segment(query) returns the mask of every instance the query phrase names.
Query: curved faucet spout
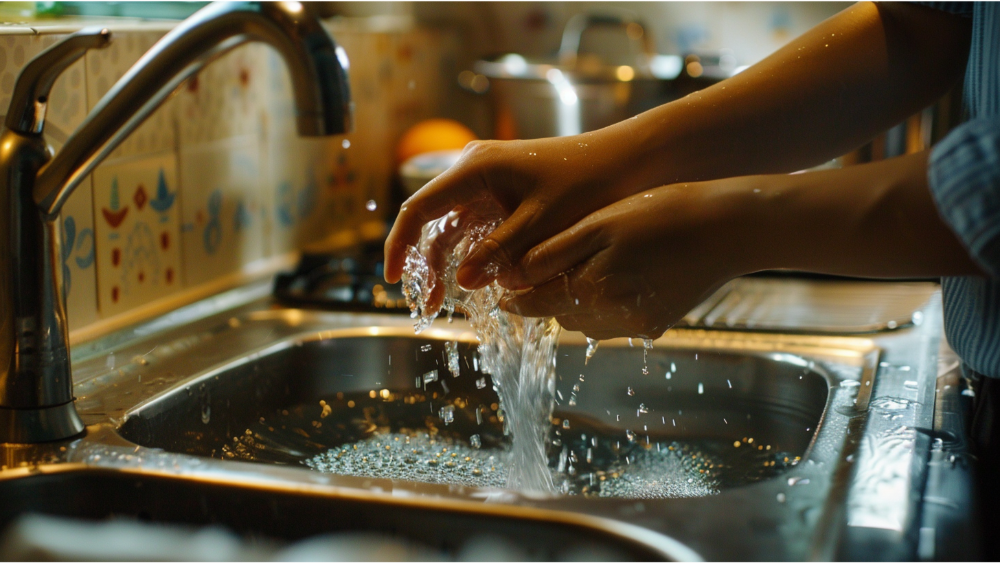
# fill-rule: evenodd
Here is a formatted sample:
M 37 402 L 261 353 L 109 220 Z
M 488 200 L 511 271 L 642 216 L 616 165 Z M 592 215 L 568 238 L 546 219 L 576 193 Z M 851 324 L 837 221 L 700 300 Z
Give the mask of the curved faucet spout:
M 346 133 L 352 128 L 352 109 L 346 72 L 347 58 L 305 3 L 293 2 L 256 3 L 218 2 L 203 8 L 166 35 L 123 76 L 101 100 L 52 161 L 40 171 L 34 189 L 34 198 L 46 220 L 53 220 L 77 185 L 185 80 L 213 60 L 237 46 L 249 41 L 259 41 L 269 44 L 279 52 L 288 67 L 293 87 L 298 133 L 306 137 Z
M 351 128 L 352 110 L 346 73 L 347 59 L 307 5 L 298 2 L 258 3 L 217 2 L 202 9 L 167 34 L 112 87 L 52 160 L 43 136 L 47 91 L 57 75 L 89 48 L 107 45 L 109 34 L 99 29 L 82 30 L 33 60 L 19 78 L 12 98 L 15 106 L 0 130 L 0 442 L 26 443 L 65 439 L 85 431 L 74 405 L 66 314 L 60 209 L 79 183 L 187 79 L 207 64 L 242 43 L 259 40 L 274 47 L 286 62 L 292 82 L 299 135 L 315 136 L 345 133 Z

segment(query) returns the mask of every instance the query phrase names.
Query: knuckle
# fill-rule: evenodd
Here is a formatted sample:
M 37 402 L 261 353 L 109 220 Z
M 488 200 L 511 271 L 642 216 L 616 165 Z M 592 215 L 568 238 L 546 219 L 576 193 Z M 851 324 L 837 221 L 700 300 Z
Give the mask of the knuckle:
M 488 237 L 482 243 L 484 250 L 489 253 L 492 264 L 503 269 L 511 269 L 515 263 L 513 255 L 506 241 L 497 239 L 492 237 Z
M 487 159 L 492 155 L 496 154 L 500 142 L 493 140 L 475 140 L 468 143 L 464 148 L 461 157 L 463 161 L 479 161 L 483 159 Z
M 550 278 L 561 273 L 552 271 L 555 266 L 554 258 L 549 251 L 535 251 L 533 250 L 526 255 L 522 265 L 521 272 L 526 282 L 531 285 L 536 285 L 545 282 Z

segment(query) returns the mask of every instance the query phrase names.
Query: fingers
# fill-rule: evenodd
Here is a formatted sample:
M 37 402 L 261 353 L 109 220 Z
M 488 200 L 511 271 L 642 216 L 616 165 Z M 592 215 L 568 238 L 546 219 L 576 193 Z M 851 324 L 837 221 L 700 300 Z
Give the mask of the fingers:
M 561 274 L 569 271 L 598 253 L 610 247 L 611 243 L 596 223 L 585 220 L 573 227 L 558 234 L 530 250 L 523 258 L 517 268 L 513 268 L 508 280 L 511 289 L 516 289 L 539 286 Z
M 479 175 L 469 166 L 463 166 L 459 163 L 430 182 L 404 203 L 385 243 L 385 278 L 388 283 L 397 283 L 401 277 L 405 259 L 406 247 L 417 244 L 423 225 L 446 214 L 457 206 L 466 205 L 477 199 L 482 197 L 482 190 L 468 184 L 482 184 Z
M 507 311 L 526 317 L 555 317 L 578 314 L 592 314 L 595 301 L 598 296 L 594 285 L 586 281 L 586 273 L 575 270 L 558 276 L 531 290 L 506 299 L 500 305 Z
M 528 205 L 522 205 L 510 217 L 505 220 L 491 233 L 476 245 L 474 249 L 463 262 L 457 273 L 457 280 L 462 287 L 472 290 L 483 287 L 499 276 L 511 271 L 520 258 L 533 244 L 530 240 L 535 240 L 539 235 L 535 222 L 536 214 Z
M 442 230 L 430 239 L 429 245 L 421 250 L 425 257 L 429 268 L 433 273 L 435 282 L 431 291 L 426 300 L 424 313 L 436 312 L 440 310 L 446 296 L 446 289 L 443 279 L 448 261 L 455 247 L 461 239 L 465 232 L 461 222 L 463 218 L 461 211 L 454 211 L 445 216 Z

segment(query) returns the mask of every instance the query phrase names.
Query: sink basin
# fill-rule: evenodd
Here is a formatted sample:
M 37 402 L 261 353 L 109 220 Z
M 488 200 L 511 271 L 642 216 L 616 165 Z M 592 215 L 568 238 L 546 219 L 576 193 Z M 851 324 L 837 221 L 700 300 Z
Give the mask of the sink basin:
M 661 558 L 760 559 L 833 558 L 840 545 L 852 462 L 865 427 L 880 354 L 871 341 L 854 337 L 760 334 L 685 329 L 667 332 L 649 351 L 623 340 L 602 342 L 595 356 L 585 365 L 586 339 L 573 332 L 561 336 L 557 366 L 557 402 L 550 426 L 549 466 L 556 486 L 554 494 L 538 495 L 505 490 L 504 466 L 508 444 L 491 379 L 477 370 L 476 339 L 466 322 L 439 323 L 418 336 L 404 316 L 322 313 L 255 305 L 207 318 L 145 340 L 86 349 L 76 359 L 78 409 L 91 430 L 84 442 L 98 448 L 100 460 L 78 448 L 65 456 L 90 468 L 160 468 L 168 475 L 187 475 L 189 464 L 217 484 L 235 485 L 239 479 L 296 487 L 317 487 L 316 495 L 358 495 L 373 503 L 405 498 L 430 509 L 442 501 L 453 511 L 521 518 L 517 510 L 544 510 L 547 523 L 597 519 L 573 533 L 630 525 L 627 535 Z M 457 343 L 459 376 L 447 370 L 446 343 Z M 113 441 L 121 450 L 116 457 L 100 450 Z M 142 461 L 113 461 L 134 452 Z M 719 529 L 727 530 L 725 542 L 717 539 Z
M 655 560 L 691 556 L 682 547 L 673 552 L 651 547 L 628 533 L 644 531 L 591 526 L 586 523 L 563 521 L 544 514 L 516 514 L 437 507 L 390 500 L 378 502 L 342 494 L 324 494 L 291 487 L 253 483 L 227 483 L 213 480 L 101 470 L 70 470 L 0 481 L 0 531 L 25 512 L 100 521 L 111 519 L 176 524 L 189 526 L 216 525 L 245 537 L 250 545 L 269 546 L 329 533 L 357 532 L 387 534 L 436 551 L 439 557 L 454 557 L 468 542 L 490 538 L 518 538 L 513 550 L 530 560 L 572 560 L 593 552 L 608 560 Z
M 670 330 L 648 351 L 625 340 L 603 342 L 590 363 L 584 363 L 585 338 L 564 332 L 558 352 L 557 404 L 549 428 L 549 464 L 556 487 L 552 495 L 504 490 L 504 461 L 509 443 L 490 378 L 478 371 L 474 335 L 467 323 L 439 321 L 419 336 L 404 315 L 320 312 L 284 308 L 271 301 L 267 283 L 221 294 L 146 322 L 120 329 L 73 347 L 74 392 L 87 435 L 61 444 L 0 446 L 0 526 L 27 512 L 98 519 L 115 516 L 179 524 L 218 523 L 243 536 L 274 545 L 336 531 L 382 532 L 451 553 L 484 532 L 526 549 L 526 558 L 580 558 L 564 550 L 577 547 L 606 559 L 808 560 L 933 558 L 927 554 L 950 553 L 974 520 L 961 510 L 965 497 L 939 488 L 920 494 L 924 483 L 945 483 L 963 469 L 955 424 L 939 432 L 937 407 L 956 402 L 959 387 L 939 376 L 940 297 L 937 293 L 909 328 L 867 336 L 758 333 L 692 328 Z M 447 370 L 446 343 L 458 343 L 458 377 Z M 941 420 L 961 420 L 942 407 Z
M 410 330 L 384 327 L 374 336 L 368 331 L 327 331 L 296 336 L 208 371 L 130 411 L 118 431 L 124 439 L 142 446 L 191 455 L 273 464 L 313 467 L 367 477 L 389 477 L 476 486 L 504 486 L 498 461 L 476 464 L 483 452 L 501 452 L 507 446 L 497 397 L 488 376 L 477 371 L 476 344 L 467 334 L 445 333 L 416 337 Z M 560 347 L 557 368 L 559 404 L 552 418 L 550 466 L 574 475 L 562 486 L 582 493 L 643 498 L 701 496 L 779 476 L 806 457 L 830 398 L 831 376 L 815 364 L 793 355 L 743 352 L 696 351 L 681 347 L 658 347 L 645 352 L 622 342 L 605 343 L 587 366 L 582 344 L 567 341 Z M 618 477 L 637 472 L 631 464 L 653 464 L 647 469 L 671 474 L 658 480 L 659 488 L 618 486 Z M 445 342 L 458 342 L 460 372 L 456 378 L 446 370 Z M 461 475 L 424 474 L 409 467 L 453 462 Z M 429 440 L 452 449 L 443 456 L 434 453 Z M 342 459 L 345 455 L 364 458 L 348 467 Z M 384 463 L 387 467 L 358 467 L 363 463 Z M 442 408 L 452 410 L 445 421 Z M 373 445 L 390 453 L 374 452 Z

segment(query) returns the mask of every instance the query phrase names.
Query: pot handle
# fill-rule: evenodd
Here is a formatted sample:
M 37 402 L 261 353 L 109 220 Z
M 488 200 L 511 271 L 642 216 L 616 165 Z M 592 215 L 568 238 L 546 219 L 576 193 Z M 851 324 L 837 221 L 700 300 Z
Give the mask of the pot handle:
M 564 29 L 558 56 L 561 65 L 571 67 L 576 64 L 583 32 L 592 27 L 601 26 L 618 26 L 626 28 L 629 39 L 639 41 L 643 52 L 647 54 L 651 53 L 650 45 L 644 24 L 633 14 L 625 11 L 619 12 L 587 12 L 574 15 L 567 22 Z

